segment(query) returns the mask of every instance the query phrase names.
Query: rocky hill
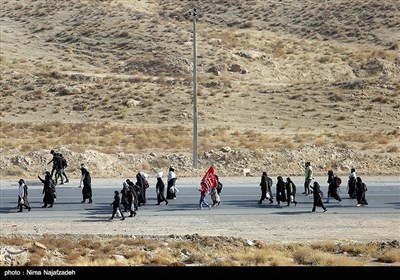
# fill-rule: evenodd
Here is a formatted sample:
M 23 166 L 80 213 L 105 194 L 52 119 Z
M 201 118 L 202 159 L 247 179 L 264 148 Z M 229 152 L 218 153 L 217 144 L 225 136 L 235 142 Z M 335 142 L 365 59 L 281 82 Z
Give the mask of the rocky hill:
M 174 164 L 181 176 L 198 176 L 212 163 L 223 176 L 258 175 L 266 169 L 272 174 L 302 174 L 304 161 L 312 161 L 318 174 L 325 174 L 328 169 L 347 174 L 352 166 L 362 174 L 396 175 L 400 169 L 400 3 L 396 0 L 358 0 L 349 5 L 347 1 L 284 0 L 280 1 L 192 1 L 64 0 L 54 1 L 42 0 L 28 1 L 4 0 L 0 8 L 1 130 L 0 177 L 34 177 L 48 167 L 50 149 L 61 150 L 70 162 L 69 169 L 77 175 L 79 163 L 85 162 L 97 177 L 126 176 L 140 170 L 152 173 Z M 197 98 L 199 169 L 193 169 L 194 91 Z M 193 21 L 188 11 L 197 8 L 196 29 L 196 84 L 194 80 L 193 37 Z

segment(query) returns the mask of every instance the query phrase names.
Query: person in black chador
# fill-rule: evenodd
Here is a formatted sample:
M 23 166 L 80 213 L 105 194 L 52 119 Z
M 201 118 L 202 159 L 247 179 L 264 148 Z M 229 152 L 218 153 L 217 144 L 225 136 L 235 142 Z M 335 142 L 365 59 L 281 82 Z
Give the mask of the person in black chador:
M 339 195 L 338 192 L 339 186 L 340 188 L 339 182 L 342 180 L 339 180 L 332 170 L 329 170 L 328 173 L 328 178 L 327 183 L 329 184 L 328 187 L 328 191 L 326 203 L 329 203 L 330 197 L 331 197 L 340 202 L 342 200 Z
M 348 183 L 348 194 L 351 199 L 355 199 L 356 197 L 356 180 L 357 176 L 355 170 L 355 168 L 351 168 L 351 172 L 349 176 Z
M 133 197 L 133 201 L 134 211 L 138 211 L 139 202 L 138 204 L 138 202 L 139 194 L 138 194 L 140 190 L 139 190 L 138 186 L 129 179 L 126 179 L 126 182 L 132 191 Z
M 140 172 L 136 174 L 136 181 L 138 200 L 138 206 L 141 206 L 141 204 L 145 205 L 147 201 L 146 198 L 146 187 L 144 181 L 145 179 L 141 173 L 142 172 Z
M 114 199 L 110 206 L 113 206 L 113 210 L 111 218 L 108 220 L 113 220 L 114 217 L 118 210 L 119 210 L 120 213 L 122 218 L 121 219 L 121 220 L 125 220 L 125 218 L 122 211 L 120 209 L 120 198 L 119 193 L 116 189 L 114 192 Z
M 322 212 L 326 212 L 327 210 L 327 209 L 324 205 L 322 199 L 322 194 L 319 183 L 316 181 L 314 181 L 313 188 L 313 207 L 311 212 L 315 212 L 316 210 L 316 206 L 322 207 L 324 211 Z
M 286 180 L 286 184 L 287 200 L 287 204 L 288 208 L 290 206 L 290 202 L 293 202 L 295 205 L 296 207 L 297 203 L 297 202 L 295 198 L 296 196 L 296 186 L 293 181 L 292 181 L 290 177 L 287 177 Z
M 128 194 L 129 190 L 129 184 L 128 186 L 127 182 L 123 182 L 123 187 L 120 192 L 121 194 L 121 203 L 123 207 L 125 213 L 126 212 L 127 212 L 129 208 Z
M 135 209 L 135 197 L 134 193 L 135 191 L 133 187 L 129 185 L 125 182 L 124 185 L 125 183 L 128 187 L 128 189 L 126 193 L 127 200 L 128 204 L 128 208 L 130 213 L 129 217 L 134 217 L 138 214 L 137 213 Z
M 45 178 L 43 179 L 39 176 L 38 175 L 39 180 L 43 183 L 43 189 L 42 194 L 44 194 L 43 199 L 43 203 L 45 204 L 41 207 L 44 208 L 46 208 L 49 203 L 48 209 L 49 208 L 53 207 L 54 199 L 55 199 L 54 194 L 54 192 L 52 186 L 53 185 L 55 184 L 51 176 L 51 172 L 47 171 L 45 173 Z
M 366 201 L 365 194 L 367 190 L 366 184 L 362 181 L 361 177 L 357 177 L 356 180 L 357 180 L 356 185 L 355 191 L 356 193 L 356 197 L 358 202 L 357 207 L 361 206 L 362 205 L 368 205 L 368 202 Z
M 177 192 L 175 187 L 176 181 L 176 177 L 175 170 L 171 165 L 169 168 L 167 180 L 167 199 L 176 199 L 176 194 Z
M 280 202 L 285 202 L 287 201 L 286 192 L 286 185 L 284 181 L 282 176 L 278 176 L 277 179 L 276 190 L 276 194 L 277 206 L 280 206 Z
M 161 202 L 165 201 L 165 205 L 168 205 L 168 201 L 165 197 L 164 190 L 165 192 L 165 185 L 162 179 L 163 173 L 164 172 L 158 172 L 157 175 L 156 191 L 157 197 L 157 204 L 155 205 L 160 205 Z
M 88 203 L 92 203 L 92 193 L 91 180 L 91 176 L 89 170 L 86 168 L 84 164 L 81 164 L 81 168 L 80 168 L 82 176 L 81 179 L 79 187 L 81 187 L 82 183 L 83 183 L 82 193 L 83 197 L 82 203 L 85 203 L 86 199 L 89 199 Z
M 269 176 L 268 178 L 267 172 L 263 172 L 261 177 L 261 181 L 259 186 L 261 187 L 261 197 L 258 203 L 258 204 L 262 204 L 262 201 L 265 199 L 269 199 L 271 205 L 272 202 L 273 204 L 273 198 L 271 190 L 272 182 L 272 180 Z

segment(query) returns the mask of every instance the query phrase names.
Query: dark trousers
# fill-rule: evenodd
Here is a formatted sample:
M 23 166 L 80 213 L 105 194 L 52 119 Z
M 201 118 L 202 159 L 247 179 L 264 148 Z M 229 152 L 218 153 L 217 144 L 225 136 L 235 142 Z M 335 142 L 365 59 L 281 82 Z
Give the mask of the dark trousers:
M 121 214 L 121 218 L 124 218 L 123 212 L 121 211 L 119 206 L 115 207 L 113 207 L 113 210 L 111 219 L 113 219 L 118 209 L 119 209 Z

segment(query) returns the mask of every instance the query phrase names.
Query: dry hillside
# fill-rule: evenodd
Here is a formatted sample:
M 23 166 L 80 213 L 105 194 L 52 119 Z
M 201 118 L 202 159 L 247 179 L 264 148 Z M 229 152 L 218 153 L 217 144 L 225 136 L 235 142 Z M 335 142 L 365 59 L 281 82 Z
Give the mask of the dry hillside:
M 1 116 L 1 144 L 0 177 L 34 177 L 48 167 L 50 149 L 60 150 L 69 160 L 71 173 L 84 160 L 96 176 L 106 177 L 131 174 L 137 170 L 152 172 L 175 164 L 179 176 L 196 176 L 213 163 L 222 175 L 241 175 L 245 169 L 258 176 L 262 170 L 283 174 L 302 174 L 304 160 L 313 161 L 317 174 L 325 174 L 330 167 L 345 175 L 353 165 L 361 174 L 394 175 L 400 169 L 400 2 L 396 0 L 360 0 L 350 1 L 284 0 L 186 1 L 134 0 L 3 0 L 0 8 Z M 198 100 L 198 131 L 199 171 L 193 169 L 193 22 L 187 13 L 195 4 L 198 11 L 196 26 Z

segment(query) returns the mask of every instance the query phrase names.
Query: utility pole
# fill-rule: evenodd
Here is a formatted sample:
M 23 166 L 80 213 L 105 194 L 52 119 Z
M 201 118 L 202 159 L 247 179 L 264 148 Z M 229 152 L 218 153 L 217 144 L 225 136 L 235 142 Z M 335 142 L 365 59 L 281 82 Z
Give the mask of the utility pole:
M 198 164 L 198 154 L 197 150 L 198 144 L 198 138 L 197 123 L 198 119 L 197 104 L 197 65 L 196 42 L 196 23 L 197 13 L 196 8 L 193 8 L 193 9 L 189 11 L 189 15 L 193 18 L 193 93 L 194 97 L 193 102 L 193 153 L 193 168 L 197 170 Z

